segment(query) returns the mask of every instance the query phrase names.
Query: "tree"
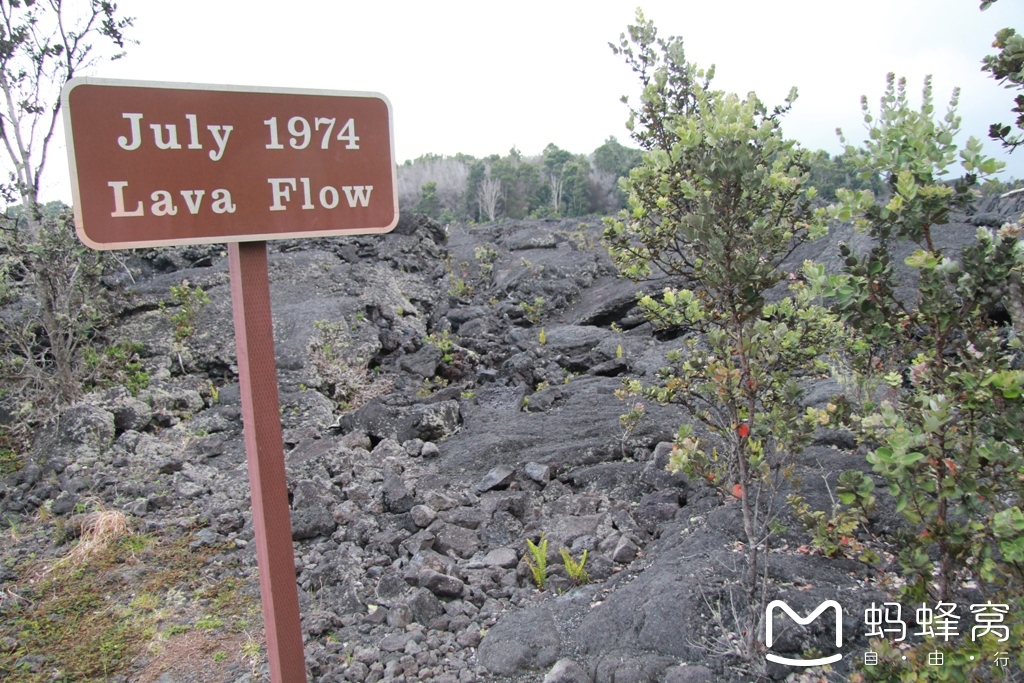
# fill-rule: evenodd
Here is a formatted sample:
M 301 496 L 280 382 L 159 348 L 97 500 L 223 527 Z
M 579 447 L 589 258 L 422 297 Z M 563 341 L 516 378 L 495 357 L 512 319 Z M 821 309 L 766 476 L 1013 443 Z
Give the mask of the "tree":
M 47 216 L 37 200 L 49 149 L 61 108 L 60 90 L 70 78 L 101 61 L 101 44 L 109 41 L 120 50 L 129 42 L 123 33 L 134 21 L 118 15 L 115 3 L 98 0 L 71 2 L 60 0 L 0 0 L 0 86 L 5 100 L 0 107 L 0 138 L 11 166 L 10 183 L 0 186 L 0 193 L 8 203 L 20 199 L 22 206 L 3 227 L 2 264 L 4 296 L 9 297 L 31 293 L 32 304 L 0 322 L 0 335 L 4 348 L 4 375 L 20 408 L 22 425 L 44 416 L 51 405 L 70 402 L 79 394 L 87 364 L 82 352 L 107 308 L 99 278 L 110 257 L 92 253 L 77 241 L 70 212 Z
M 490 177 L 489 169 L 486 177 L 480 182 L 477 194 L 477 200 L 481 215 L 486 215 L 488 221 L 493 222 L 497 217 L 497 211 L 498 201 L 501 195 L 501 184 L 500 180 Z
M 591 175 L 591 181 L 593 185 L 592 194 L 597 210 L 614 210 L 624 208 L 627 204 L 625 191 L 619 186 L 621 179 L 628 176 L 631 169 L 641 163 L 641 151 L 635 148 L 627 147 L 619 143 L 614 136 L 610 136 L 602 145 L 595 149 L 591 156 L 594 169 Z
M 1019 34 L 1012 28 L 1004 28 L 997 33 L 992 46 L 1000 51 L 996 54 L 987 56 L 983 59 L 982 70 L 990 72 L 993 78 L 1007 87 L 1024 91 L 1024 35 Z M 1015 105 L 1010 111 L 1018 115 L 1015 124 L 1020 133 L 1011 136 L 1011 126 L 998 123 L 990 125 L 989 136 L 993 139 L 998 140 L 1011 151 L 1024 143 L 1024 92 L 1016 94 Z M 984 0 L 981 4 L 981 10 L 987 10 L 997 0 Z
M 525 218 L 535 207 L 536 190 L 541 185 L 538 167 L 531 163 L 525 162 L 519 150 L 513 147 L 507 155 L 493 161 L 490 168 L 491 176 L 501 182 L 501 199 L 504 215 L 513 219 Z
M 865 177 L 861 177 L 863 169 L 857 167 L 854 157 L 845 153 L 839 154 L 833 157 L 823 150 L 819 150 L 812 159 L 810 172 L 811 176 L 810 181 L 818 191 L 821 198 L 834 203 L 836 190 L 841 188 L 848 189 L 871 189 L 877 196 L 885 193 L 887 189 L 877 174 L 864 173 Z
M 60 92 L 65 83 L 79 72 L 97 64 L 102 59 L 98 41 L 108 40 L 122 51 L 127 41 L 123 31 L 133 24 L 133 19 L 117 16 L 117 4 L 103 0 L 90 0 L 76 3 L 63 0 L 3 0 L 0 4 L 0 86 L 5 100 L 0 109 L 0 139 L 14 170 L 10 174 L 10 183 L 1 189 L 8 202 L 18 196 L 26 210 L 31 236 L 37 239 L 39 226 L 38 195 L 50 145 L 61 110 Z M 119 59 L 124 52 L 116 52 L 110 59 Z
M 614 136 L 610 136 L 607 140 L 593 152 L 594 165 L 596 169 L 613 175 L 617 177 L 627 177 L 630 170 L 641 163 L 641 153 L 638 149 L 627 147 L 618 142 Z
M 481 184 L 488 173 L 487 165 L 483 160 L 471 159 L 469 163 L 469 168 L 466 180 L 466 185 L 463 200 L 462 213 L 468 220 L 473 222 L 481 220 L 482 216 L 478 199 Z
M 467 194 L 468 188 L 479 181 L 479 175 L 474 176 L 474 166 L 479 162 L 469 155 L 458 154 L 451 156 L 425 154 L 413 160 L 406 160 L 397 170 L 397 175 L 400 206 L 406 209 L 425 213 L 437 219 L 444 217 L 451 219 L 475 216 L 475 187 L 471 196 Z M 424 188 L 428 183 L 432 183 L 428 198 L 424 198 Z M 475 173 L 482 173 L 482 168 Z
M 851 422 L 869 448 L 868 460 L 883 478 L 912 529 L 898 537 L 898 556 L 906 581 L 900 596 L 911 603 L 956 602 L 968 580 L 986 600 L 1011 605 L 1005 627 L 1021 633 L 1024 592 L 1024 374 L 1019 368 L 1019 340 L 995 323 L 989 313 L 1009 295 L 1003 284 L 1024 262 L 1019 224 L 1008 224 L 998 231 L 979 227 L 976 242 L 963 248 L 958 256 L 945 253 L 935 237 L 936 227 L 948 223 L 952 212 L 968 206 L 979 178 L 995 173 L 1002 165 L 981 153 L 981 143 L 972 137 L 961 150 L 954 141 L 959 128 L 956 90 L 942 119 L 935 117 L 930 78 L 926 79 L 920 108 L 910 106 L 905 83 L 890 74 L 877 116 L 862 104 L 870 135 L 862 149 L 846 148 L 858 165 L 883 178 L 888 191 L 879 202 L 870 190 L 839 190 L 831 214 L 839 220 L 851 220 L 871 237 L 875 247 L 860 255 L 843 244 L 844 272 L 827 277 L 821 268 L 807 276 L 814 286 L 833 298 L 836 312 L 856 333 L 851 355 L 858 373 L 879 379 L 881 392 L 869 392 L 854 409 Z M 1023 655 L 1019 640 L 971 639 L 955 646 L 948 658 L 948 680 L 992 680 L 996 670 L 988 668 L 996 651 L 1009 651 L 1019 664 Z M 892 244 L 902 242 L 918 246 L 904 262 L 917 272 L 917 291 L 906 299 L 897 298 L 892 269 Z M 870 680 L 894 680 L 893 668 L 886 664 L 866 674 Z M 963 174 L 958 180 L 945 180 L 957 164 Z M 889 657 L 896 665 L 910 653 L 900 652 Z
M 611 256 L 623 275 L 635 280 L 668 275 L 684 282 L 684 289 L 667 288 L 660 298 L 643 297 L 639 304 L 656 326 L 682 328 L 686 335 L 682 349 L 672 352 L 658 387 L 627 381 L 625 393 L 642 392 L 651 399 L 680 405 L 707 430 L 699 436 L 689 422 L 679 428 L 670 465 L 700 477 L 737 499 L 743 517 L 745 566 L 740 576 L 739 654 L 753 667 L 762 665 L 760 636 L 767 597 L 767 558 L 778 523 L 777 500 L 784 476 L 820 421 L 829 421 L 827 412 L 801 409 L 797 375 L 823 369 L 819 357 L 837 335 L 836 318 L 814 303 L 799 285 L 794 297 L 767 304 L 764 294 L 789 277 L 779 266 L 798 244 L 826 233 L 826 212 L 810 208 L 815 191 L 807 186 L 810 154 L 782 136 L 780 119 L 797 95 L 793 90 L 785 105 L 770 112 L 753 93 L 744 98 L 710 88 L 711 74 L 686 61 L 681 38 L 658 39 L 654 25 L 638 10 L 636 22 L 613 48 L 639 76 L 643 89 L 639 106 L 629 110 L 633 139 L 645 150 L 642 164 L 632 170 L 624 184 L 631 209 L 605 222 L 605 240 Z
M 562 199 L 563 209 L 559 212 L 570 216 L 580 216 L 589 213 L 592 202 L 590 176 L 590 166 L 585 157 L 580 154 L 571 158 L 563 167 L 563 186 Z
M 573 158 L 571 153 L 558 147 L 550 142 L 543 151 L 542 161 L 546 177 L 551 189 L 551 201 L 553 210 L 557 215 L 561 210 L 562 195 L 565 183 L 566 166 Z
M 415 210 L 428 216 L 436 220 L 439 216 L 441 207 L 440 201 L 436 193 L 437 186 L 437 182 L 432 180 L 423 184 L 420 189 L 420 200 L 417 205 Z

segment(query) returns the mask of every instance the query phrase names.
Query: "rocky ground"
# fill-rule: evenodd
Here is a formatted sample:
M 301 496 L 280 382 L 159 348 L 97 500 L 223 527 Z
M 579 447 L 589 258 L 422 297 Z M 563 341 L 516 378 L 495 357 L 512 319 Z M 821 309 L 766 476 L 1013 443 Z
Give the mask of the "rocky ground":
M 618 417 L 634 406 L 614 395 L 626 375 L 652 382 L 674 341 L 646 324 L 634 304 L 637 290 L 658 291 L 666 282 L 638 284 L 621 281 L 600 246 L 599 220 L 534 220 L 448 228 L 410 213 L 391 235 L 272 243 L 270 277 L 294 547 L 310 681 L 623 683 L 746 680 L 735 656 L 729 610 L 741 561 L 742 525 L 735 502 L 708 486 L 665 471 L 671 438 L 684 416 L 677 408 L 647 405 L 636 429 L 626 429 Z M 0 516 L 7 530 L 0 552 L 0 674 L 23 680 L 61 680 L 61 653 L 37 651 L 33 637 L 63 618 L 50 612 L 25 620 L 96 511 L 122 511 L 136 544 L 87 569 L 105 578 L 100 593 L 119 619 L 140 625 L 109 681 L 262 681 L 257 580 L 225 251 L 222 244 L 138 253 L 128 258 L 127 297 L 108 339 L 138 343 L 150 382 L 135 395 L 122 385 L 91 393 L 39 432 L 30 451 L 0 483 Z M 815 555 L 801 526 L 792 522 L 769 561 L 776 595 L 804 614 L 825 599 L 842 596 L 847 653 L 865 649 L 859 621 L 866 603 L 885 601 L 892 576 L 886 567 Z M 870 470 L 850 433 L 823 429 L 798 463 L 803 494 L 815 509 L 831 509 L 835 479 L 845 469 Z M 210 294 L 189 336 L 175 342 L 170 289 L 186 280 Z M 1024 206 L 990 202 L 946 231 L 951 246 L 973 237 L 974 224 L 999 224 Z M 860 538 L 887 557 L 882 536 L 901 523 L 882 494 L 878 510 Z M 794 653 L 822 645 L 827 626 L 818 622 L 785 635 L 775 650 Z M 528 564 L 527 541 L 547 540 L 547 581 L 539 590 Z M 858 237 L 844 230 L 793 257 L 835 262 L 835 240 Z M 822 406 L 841 386 L 832 378 L 808 380 L 807 404 Z M 559 551 L 578 559 L 586 552 L 587 583 L 571 579 Z M 853 665 L 848 655 L 831 676 L 837 679 Z M 778 680 L 792 671 L 768 670 Z

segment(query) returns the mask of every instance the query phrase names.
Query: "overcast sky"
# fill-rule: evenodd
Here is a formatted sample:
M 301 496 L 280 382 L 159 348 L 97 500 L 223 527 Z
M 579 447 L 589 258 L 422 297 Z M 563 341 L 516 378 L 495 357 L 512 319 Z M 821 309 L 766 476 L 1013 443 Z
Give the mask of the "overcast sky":
M 635 99 L 639 88 L 631 71 L 608 47 L 634 18 L 634 2 L 531 0 L 508 2 L 293 0 L 288 2 L 256 0 L 117 0 L 121 11 L 137 19 L 130 35 L 139 41 L 122 60 L 98 65 L 90 75 L 123 79 L 383 92 L 393 104 L 397 161 L 429 153 L 505 154 L 514 145 L 527 155 L 538 154 L 549 142 L 578 153 L 589 153 L 611 134 L 626 142 L 624 94 Z M 703 66 L 717 64 L 716 87 L 744 94 L 753 89 L 769 106 L 781 102 L 792 85 L 801 95 L 784 123 L 785 132 L 809 147 L 838 152 L 837 125 L 856 143 L 865 138 L 859 97 L 866 93 L 874 111 L 890 70 L 907 77 L 916 105 L 924 74 L 934 74 L 936 109 L 942 113 L 954 86 L 961 86 L 962 143 L 969 134 L 985 139 L 990 122 L 1012 123 L 1012 95 L 978 70 L 997 29 L 1008 25 L 1024 31 L 1024 0 L 1003 0 L 981 13 L 976 0 L 801 0 L 751 1 L 646 0 L 641 6 L 663 36 L 682 35 L 689 59 Z M 62 143 L 53 150 L 43 198 L 70 200 L 65 150 Z M 1023 149 L 1007 159 L 1007 176 L 1024 177 Z M 996 143 L 988 142 L 985 150 L 997 154 Z

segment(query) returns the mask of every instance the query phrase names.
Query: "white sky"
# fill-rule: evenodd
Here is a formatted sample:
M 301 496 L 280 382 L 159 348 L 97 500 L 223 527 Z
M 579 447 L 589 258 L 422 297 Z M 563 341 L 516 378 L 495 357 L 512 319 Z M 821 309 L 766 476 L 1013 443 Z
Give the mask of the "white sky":
M 100 64 L 90 75 L 124 79 L 372 91 L 381 92 L 392 101 L 398 162 L 427 153 L 504 154 L 514 145 L 527 155 L 538 154 L 549 141 L 576 153 L 589 153 L 611 135 L 626 143 L 624 93 L 636 99 L 639 85 L 630 70 L 608 47 L 633 19 L 636 3 L 598 0 L 517 0 L 511 3 L 431 1 L 267 0 L 117 0 L 121 11 L 137 18 L 131 36 L 140 41 L 121 61 Z M 990 122 L 1012 123 L 1012 95 L 978 70 L 997 30 L 1008 25 L 1024 31 L 1024 0 L 1003 0 L 981 13 L 976 0 L 787 0 L 765 1 L 647 0 L 641 6 L 663 36 L 682 35 L 690 61 L 717 66 L 716 87 L 744 94 L 752 89 L 770 106 L 781 102 L 792 85 L 801 95 L 784 123 L 786 133 L 812 148 L 841 151 L 834 130 L 840 125 L 853 142 L 864 139 L 859 96 L 866 94 L 874 111 L 889 70 L 907 78 L 916 105 L 924 74 L 934 74 L 936 110 L 943 113 L 953 87 L 961 86 L 962 143 L 969 134 L 986 140 Z M 42 198 L 71 201 L 65 151 L 62 142 L 51 150 Z M 1024 149 L 1008 158 L 989 140 L 984 149 L 1009 162 L 1005 175 L 1024 179 Z

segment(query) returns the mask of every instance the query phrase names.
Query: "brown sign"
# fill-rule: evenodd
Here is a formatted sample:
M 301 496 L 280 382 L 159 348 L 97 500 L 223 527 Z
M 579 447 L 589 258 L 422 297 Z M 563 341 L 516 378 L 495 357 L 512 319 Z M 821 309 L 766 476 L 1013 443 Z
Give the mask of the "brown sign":
M 82 242 L 97 249 L 258 240 L 387 232 L 398 222 L 398 205 L 390 103 L 380 94 L 175 84 L 76 78 L 66 84 L 62 96 L 77 231 Z

